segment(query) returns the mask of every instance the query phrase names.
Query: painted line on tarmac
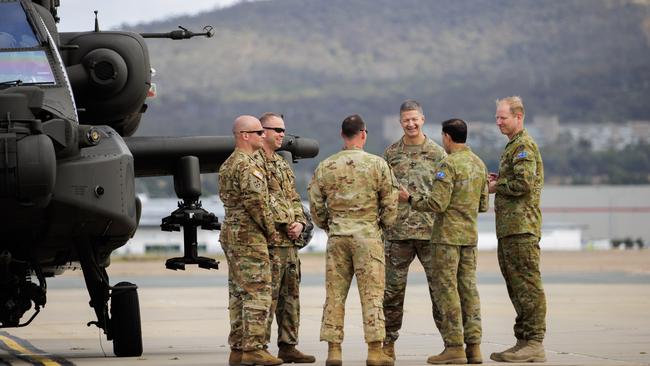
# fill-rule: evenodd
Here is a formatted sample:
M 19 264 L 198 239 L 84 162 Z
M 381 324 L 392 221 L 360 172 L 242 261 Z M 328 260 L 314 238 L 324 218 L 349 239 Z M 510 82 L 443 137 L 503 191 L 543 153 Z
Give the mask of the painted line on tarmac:
M 36 366 L 74 366 L 73 363 L 59 356 L 51 355 L 35 347 L 27 341 L 14 336 L 6 332 L 2 331 L 0 333 L 0 348 L 6 351 L 13 356 L 30 364 Z M 0 360 L 0 364 L 11 365 L 5 360 Z

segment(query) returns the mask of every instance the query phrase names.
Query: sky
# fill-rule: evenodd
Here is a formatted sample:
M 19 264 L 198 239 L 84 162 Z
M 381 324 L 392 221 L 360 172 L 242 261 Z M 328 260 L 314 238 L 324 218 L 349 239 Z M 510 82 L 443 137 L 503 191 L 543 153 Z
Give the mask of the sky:
M 75 31 L 88 31 L 94 29 L 94 10 L 99 10 L 99 21 L 100 29 L 106 30 L 126 23 L 130 25 L 164 19 L 169 17 L 183 15 L 193 15 L 205 11 L 230 6 L 242 0 L 61 0 L 61 5 L 58 13 L 61 20 L 59 24 L 59 30 L 64 32 Z

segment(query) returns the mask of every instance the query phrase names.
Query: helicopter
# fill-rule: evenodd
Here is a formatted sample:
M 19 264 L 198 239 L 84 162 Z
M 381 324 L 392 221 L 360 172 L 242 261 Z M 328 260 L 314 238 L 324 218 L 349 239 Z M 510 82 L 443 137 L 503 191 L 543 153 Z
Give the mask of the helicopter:
M 81 269 L 96 319 L 87 323 L 99 327 L 113 344 L 114 354 L 119 357 L 140 356 L 143 352 L 137 286 L 126 281 L 111 285 L 107 271 L 112 251 L 127 243 L 137 230 L 142 204 L 135 192 L 136 177 L 173 176 L 175 192 L 180 200 L 176 210 L 162 220 L 161 229 L 165 231 L 184 231 L 184 257 L 169 258 L 165 264 L 168 269 L 183 270 L 190 263 L 209 270 L 218 268 L 217 260 L 197 255 L 196 233 L 198 229 L 219 230 L 218 218 L 203 209 L 199 200 L 201 194 L 200 173 L 216 172 L 234 149 L 233 136 L 145 137 L 133 136 L 147 107 L 146 100 L 152 89 L 152 72 L 145 38 L 189 39 L 196 36 L 211 37 L 214 30 L 208 26 L 199 34 L 181 27 L 168 33 L 139 33 L 128 31 L 100 31 L 95 12 L 95 30 L 83 32 L 58 32 L 57 0 L 2 0 L 0 4 L 0 223 L 0 328 L 28 326 L 46 304 L 47 279 L 70 269 Z M 293 162 L 318 155 L 318 143 L 312 139 L 287 135 L 280 150 L 284 157 Z

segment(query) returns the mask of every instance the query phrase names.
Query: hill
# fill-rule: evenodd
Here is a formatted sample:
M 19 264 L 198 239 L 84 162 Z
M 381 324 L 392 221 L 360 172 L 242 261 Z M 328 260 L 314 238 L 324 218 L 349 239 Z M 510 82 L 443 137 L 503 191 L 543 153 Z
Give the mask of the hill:
M 380 153 L 387 143 L 380 138 L 380 122 L 387 116 L 396 115 L 400 102 L 407 98 L 415 98 L 423 103 L 428 120 L 434 123 L 455 116 L 471 121 L 493 122 L 494 99 L 509 95 L 521 95 L 526 103 L 529 119 L 537 114 L 558 115 L 561 121 L 615 121 L 650 120 L 650 2 L 643 0 L 436 0 L 328 0 L 273 0 L 241 3 L 230 8 L 138 26 L 137 31 L 168 31 L 180 25 L 197 30 L 207 24 L 214 25 L 215 38 L 184 41 L 150 40 L 149 44 L 160 97 L 152 102 L 138 134 L 228 134 L 232 118 L 243 113 L 258 114 L 270 110 L 284 113 L 291 132 L 321 139 L 322 157 L 337 149 L 339 122 L 347 115 L 358 112 L 369 122 L 372 140 L 368 150 Z M 306 168 L 312 168 L 315 162 L 306 162 Z

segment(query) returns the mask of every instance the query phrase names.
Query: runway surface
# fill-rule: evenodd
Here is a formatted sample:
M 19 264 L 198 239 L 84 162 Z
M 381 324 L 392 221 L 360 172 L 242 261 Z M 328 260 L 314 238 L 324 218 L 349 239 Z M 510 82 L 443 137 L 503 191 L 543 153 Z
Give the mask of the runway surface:
M 198 271 L 178 272 L 142 273 L 142 269 L 120 271 L 118 266 L 118 274 L 111 277 L 111 284 L 126 280 L 138 283 L 143 326 L 144 354 L 137 358 L 117 358 L 112 355 L 112 345 L 96 327 L 86 327 L 85 323 L 94 319 L 94 312 L 88 305 L 88 296 L 79 272 L 49 280 L 48 304 L 30 326 L 23 328 L 8 328 L 0 332 L 0 365 L 226 365 L 229 351 L 227 337 L 229 329 L 227 305 L 226 268 L 211 273 Z M 596 269 L 586 272 L 548 270 L 544 275 L 548 304 L 546 349 L 549 365 L 650 365 L 650 274 L 645 272 Z M 442 342 L 431 317 L 431 306 L 423 272 L 415 270 L 410 277 L 406 295 L 404 323 L 396 348 L 398 365 L 425 365 L 427 356 L 442 351 Z M 483 325 L 483 355 L 485 363 L 491 363 L 489 353 L 507 348 L 513 343 L 512 328 L 514 313 L 499 273 L 492 270 L 479 271 L 479 291 L 481 296 Z M 300 349 L 317 357 L 316 365 L 324 365 L 327 345 L 319 341 L 319 329 L 325 294 L 323 276 L 319 268 L 306 268 L 301 289 L 302 308 Z M 345 365 L 365 365 L 366 349 L 363 338 L 358 291 L 353 287 L 348 298 L 343 355 Z M 278 349 L 272 341 L 271 352 Z

